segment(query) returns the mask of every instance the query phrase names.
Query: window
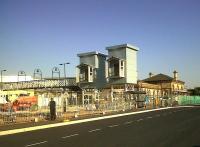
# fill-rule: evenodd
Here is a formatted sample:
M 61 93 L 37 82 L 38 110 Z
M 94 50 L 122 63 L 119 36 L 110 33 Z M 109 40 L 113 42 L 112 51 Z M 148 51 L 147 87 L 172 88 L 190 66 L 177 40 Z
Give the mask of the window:
M 92 102 L 92 95 L 84 95 L 84 104 L 91 104 Z
M 115 63 L 113 67 L 114 69 L 114 76 L 119 76 L 119 63 Z
M 80 75 L 79 73 L 80 80 L 81 82 L 89 80 L 88 79 L 88 69 L 85 67 L 81 67 L 80 70 Z
M 121 70 L 123 68 L 124 64 L 123 60 L 122 62 L 121 60 Z
M 111 59 L 109 62 L 109 71 L 108 69 L 109 73 L 109 76 L 114 78 L 123 77 L 124 77 L 125 66 L 124 62 L 125 64 L 124 60 L 116 59 Z
M 94 75 L 93 74 L 93 70 L 91 66 L 90 68 L 90 76 Z
M 120 62 L 120 66 L 119 69 L 120 67 L 120 72 L 119 76 L 122 77 L 124 77 L 124 61 L 122 60 L 118 61 Z
M 93 68 L 89 66 L 88 67 L 89 74 L 88 77 L 88 82 L 93 82 Z
M 95 80 L 97 77 L 97 69 L 93 69 L 93 73 L 94 71 L 93 76 Z
M 114 77 L 119 76 L 119 62 L 115 60 L 113 60 L 109 62 L 109 76 Z

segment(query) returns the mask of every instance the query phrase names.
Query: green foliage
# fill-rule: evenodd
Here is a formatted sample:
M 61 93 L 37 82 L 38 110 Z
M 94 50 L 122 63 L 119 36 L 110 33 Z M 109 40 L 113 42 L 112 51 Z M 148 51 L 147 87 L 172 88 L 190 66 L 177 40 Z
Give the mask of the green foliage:
M 196 95 L 200 96 L 200 87 L 196 87 L 195 89 L 194 87 L 194 95 Z

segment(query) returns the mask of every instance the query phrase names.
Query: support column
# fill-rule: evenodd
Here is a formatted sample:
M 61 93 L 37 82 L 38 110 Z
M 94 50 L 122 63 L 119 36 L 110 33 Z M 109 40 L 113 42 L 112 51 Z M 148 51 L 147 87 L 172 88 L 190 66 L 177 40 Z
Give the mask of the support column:
M 113 85 L 111 85 L 111 94 L 110 92 L 111 96 L 111 102 L 113 102 Z
M 82 105 L 84 105 L 84 90 L 82 90 Z

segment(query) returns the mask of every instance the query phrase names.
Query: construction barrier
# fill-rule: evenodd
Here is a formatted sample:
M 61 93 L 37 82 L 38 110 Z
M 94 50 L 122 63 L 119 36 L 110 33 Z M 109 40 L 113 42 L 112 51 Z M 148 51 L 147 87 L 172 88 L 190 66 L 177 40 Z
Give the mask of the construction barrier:
M 178 104 L 181 105 L 200 105 L 200 96 L 179 96 L 178 99 Z
M 167 99 L 169 100 L 163 99 L 161 99 L 163 100 L 151 98 L 153 99 L 148 99 L 148 101 L 138 101 L 134 100 L 122 101 L 114 101 L 112 102 L 108 101 L 104 101 L 91 104 L 77 105 L 63 105 L 62 107 L 58 101 L 56 101 L 56 119 L 64 120 L 73 118 L 85 116 L 89 116 L 102 115 L 115 112 L 133 110 L 133 111 L 137 111 L 145 109 L 153 109 L 157 108 L 162 107 L 172 106 L 172 99 Z M 23 109 L 12 109 L 12 105 L 4 105 L 0 106 L 0 125 L 13 124 L 13 123 L 30 122 L 36 122 L 41 121 L 50 120 L 50 109 L 46 101 L 44 105 L 34 105 L 30 107 L 26 107 Z

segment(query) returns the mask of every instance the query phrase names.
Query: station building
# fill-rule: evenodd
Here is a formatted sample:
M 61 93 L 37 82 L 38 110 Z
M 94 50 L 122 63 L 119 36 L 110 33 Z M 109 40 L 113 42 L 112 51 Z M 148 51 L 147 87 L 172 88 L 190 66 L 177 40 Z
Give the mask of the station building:
M 123 99 L 126 91 L 134 91 L 134 85 L 137 84 L 137 54 L 138 48 L 129 44 L 118 45 L 114 46 L 106 47 L 107 52 L 108 50 L 108 55 L 102 54 L 95 51 L 86 53 L 78 54 L 80 64 L 77 67 L 76 81 L 82 90 L 82 100 L 84 104 L 91 103 L 95 101 L 104 100 L 113 101 Z
M 39 85 L 32 91 L 26 90 L 28 94 L 30 93 L 36 95 L 41 99 L 59 98 L 62 100 L 59 102 L 61 106 L 64 103 L 72 105 L 78 105 L 95 103 L 101 101 L 124 101 L 128 100 L 135 99 L 135 95 L 139 96 L 140 94 L 144 94 L 148 97 L 153 99 L 157 98 L 158 99 L 165 97 L 172 97 L 172 95 L 182 95 L 187 94 L 185 89 L 184 82 L 179 79 L 177 70 L 173 72 L 173 77 L 164 74 L 160 74 L 154 75 L 150 72 L 148 78 L 142 80 L 138 80 L 137 65 L 137 53 L 140 49 L 138 47 L 128 44 L 122 44 L 118 45 L 106 47 L 108 54 L 103 54 L 96 51 L 81 53 L 77 55 L 79 59 L 79 63 L 76 67 L 76 77 L 63 79 L 62 78 L 56 79 L 44 79 L 36 81 L 32 80 L 32 81 L 19 84 L 16 81 L 10 84 L 5 85 L 11 88 L 14 87 L 18 87 L 26 85 L 31 87 Z M 65 84 L 66 80 L 71 83 L 73 83 L 71 87 L 63 87 L 63 84 Z M 16 92 L 7 90 L 6 93 L 14 93 L 10 95 L 14 95 Z M 1 95 L 5 95 L 5 93 Z
M 186 95 L 187 93 L 187 91 L 185 87 L 185 82 L 181 81 L 178 76 L 178 72 L 175 70 L 172 77 L 164 74 L 159 73 L 161 74 L 153 75 L 150 71 L 149 76 L 149 77 L 143 80 L 139 81 L 137 87 L 146 92 L 149 97 L 159 97 L 157 98 L 163 97 L 161 98 L 165 97 L 166 98 L 178 95 Z
M 138 47 L 128 44 L 122 44 L 118 45 L 106 47 L 107 52 L 108 50 L 108 55 L 102 54 L 97 51 L 78 54 L 80 64 L 77 67 L 76 81 L 78 85 L 82 90 L 82 97 L 81 97 L 83 104 L 92 103 L 96 101 L 102 100 L 113 101 L 121 101 L 133 99 L 135 98 L 135 95 L 144 94 L 149 98 L 156 99 L 169 98 L 173 96 L 179 95 L 183 95 L 187 94 L 187 90 L 185 90 L 185 82 L 179 80 L 178 73 L 177 71 L 174 71 L 172 77 L 164 74 L 160 74 L 154 75 L 150 72 L 148 78 L 142 80 L 138 80 L 137 65 L 137 53 L 140 49 Z

